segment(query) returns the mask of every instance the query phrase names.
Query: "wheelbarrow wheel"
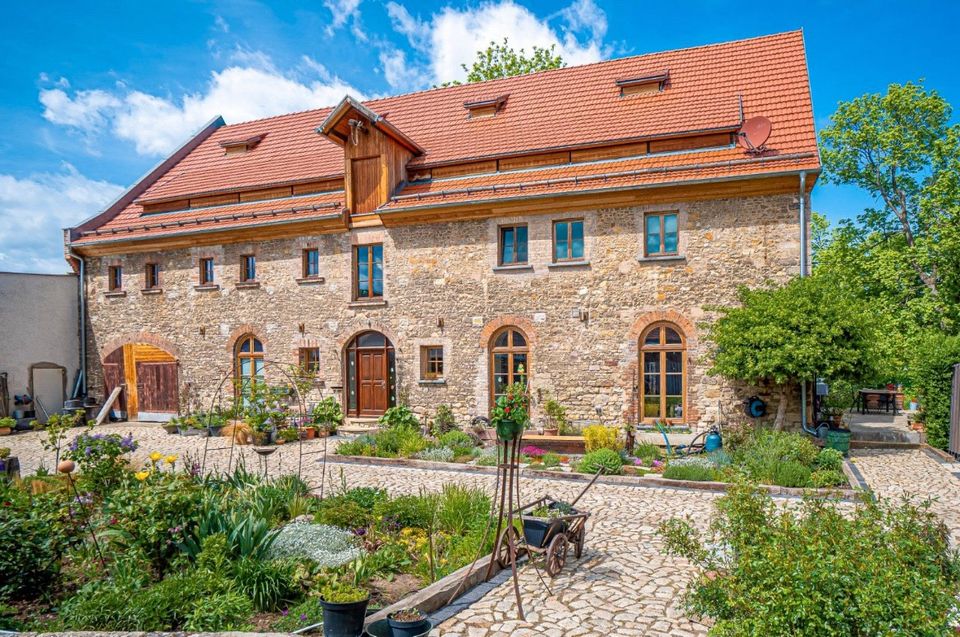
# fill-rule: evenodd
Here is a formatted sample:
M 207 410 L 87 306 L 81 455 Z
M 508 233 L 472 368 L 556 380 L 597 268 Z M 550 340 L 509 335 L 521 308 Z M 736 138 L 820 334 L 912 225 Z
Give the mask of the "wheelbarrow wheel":
M 574 554 L 576 559 L 580 559 L 585 545 L 585 522 L 581 524 L 581 525 L 573 541 L 574 547 Z
M 502 533 L 496 549 L 496 559 L 501 568 L 507 568 L 511 565 L 510 550 L 508 539 L 512 539 L 513 545 L 519 556 L 519 550 L 518 548 L 519 540 L 516 528 L 510 527 L 504 529 Z
M 566 535 L 561 533 L 555 536 L 548 546 L 546 557 L 546 571 L 552 578 L 559 574 L 565 564 L 569 543 Z

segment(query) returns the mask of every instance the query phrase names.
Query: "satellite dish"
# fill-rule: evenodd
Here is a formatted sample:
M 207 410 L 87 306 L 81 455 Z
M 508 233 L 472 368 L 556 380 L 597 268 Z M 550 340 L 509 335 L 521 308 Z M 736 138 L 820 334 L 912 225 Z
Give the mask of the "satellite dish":
M 764 145 L 769 138 L 772 130 L 772 125 L 769 119 L 762 116 L 758 116 L 745 120 L 737 134 L 738 142 L 748 153 L 755 154 L 761 154 L 766 150 Z

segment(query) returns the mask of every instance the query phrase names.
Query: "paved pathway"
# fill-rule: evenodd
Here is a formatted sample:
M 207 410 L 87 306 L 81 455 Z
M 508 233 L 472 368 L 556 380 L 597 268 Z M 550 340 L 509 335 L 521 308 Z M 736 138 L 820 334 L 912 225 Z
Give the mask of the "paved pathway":
M 531 567 L 521 569 L 520 584 L 528 621 L 518 622 L 511 581 L 499 585 L 480 600 L 441 624 L 432 634 L 454 637 L 482 637 L 544 635 L 549 637 L 659 635 L 706 635 L 706 626 L 683 616 L 681 596 L 694 571 L 687 562 L 665 556 L 655 530 L 660 521 L 673 516 L 690 516 L 702 527 L 708 520 L 717 494 L 685 490 L 597 484 L 585 496 L 581 505 L 594 514 L 588 525 L 586 550 L 579 562 L 570 554 L 566 568 L 550 584 L 552 592 L 547 592 Z M 855 450 L 854 463 L 877 494 L 884 497 L 938 498 L 932 507 L 945 520 L 955 543 L 960 541 L 960 479 L 951 474 L 959 465 L 942 465 L 919 450 Z M 493 476 L 461 472 L 329 463 L 325 484 L 328 493 L 344 479 L 350 485 L 380 486 L 394 493 L 415 493 L 421 489 L 437 489 L 447 481 L 493 489 Z M 132 461 L 142 465 L 151 451 L 178 454 L 183 459 L 200 457 L 204 439 L 167 435 L 160 427 L 117 424 L 103 426 L 98 431 L 133 432 L 140 445 Z M 42 462 L 52 469 L 53 458 L 39 447 L 39 432 L 0 438 L 0 446 L 9 446 L 20 459 L 24 474 L 31 472 Z M 583 483 L 527 479 L 522 484 L 522 500 L 527 501 L 546 493 L 567 500 L 578 493 Z M 294 472 L 299 458 L 299 444 L 281 446 L 269 459 L 270 473 Z M 320 485 L 321 471 L 317 456 L 303 457 L 303 477 L 313 486 Z M 208 454 L 208 468 L 225 468 L 228 454 L 227 450 Z M 258 459 L 250 447 L 236 448 L 251 469 L 258 466 Z M 304 453 L 319 452 L 325 442 L 316 440 L 304 443 Z M 222 446 L 224 441 L 212 439 L 211 446 Z M 337 440 L 327 440 L 331 452 Z

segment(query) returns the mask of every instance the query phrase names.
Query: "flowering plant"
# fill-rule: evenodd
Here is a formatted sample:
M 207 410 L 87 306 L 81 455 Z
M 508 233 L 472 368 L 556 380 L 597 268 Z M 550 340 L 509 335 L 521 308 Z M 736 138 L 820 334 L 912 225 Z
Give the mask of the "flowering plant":
M 546 453 L 546 451 L 535 446 L 531 445 L 527 445 L 520 450 L 522 454 L 529 456 L 533 458 L 539 458 L 543 457 Z
M 529 405 L 529 397 L 526 386 L 523 382 L 508 384 L 503 395 L 498 398 L 491 415 L 491 423 L 496 429 L 501 440 L 511 440 L 517 437 L 529 423 L 528 409 Z
M 89 479 L 96 490 L 106 492 L 118 483 L 123 471 L 123 464 L 120 459 L 124 454 L 133 452 L 138 446 L 131 433 L 124 437 L 119 434 L 82 433 L 70 444 L 65 456 L 79 464 L 84 476 Z

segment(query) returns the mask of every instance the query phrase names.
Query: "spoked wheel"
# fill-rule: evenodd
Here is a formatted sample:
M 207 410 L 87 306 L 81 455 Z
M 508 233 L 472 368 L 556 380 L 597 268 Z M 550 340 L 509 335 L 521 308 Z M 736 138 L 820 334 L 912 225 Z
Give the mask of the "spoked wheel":
M 562 569 L 566 560 L 568 548 L 568 540 L 565 534 L 562 533 L 555 536 L 548 546 L 546 557 L 546 571 L 551 577 L 555 577 Z
M 510 527 L 504 529 L 496 548 L 496 560 L 502 568 L 507 568 L 511 565 L 510 548 L 508 538 L 512 538 L 512 543 L 516 550 L 519 540 L 516 528 Z
M 573 541 L 575 558 L 580 559 L 584 548 L 585 540 L 585 521 L 580 527 Z

